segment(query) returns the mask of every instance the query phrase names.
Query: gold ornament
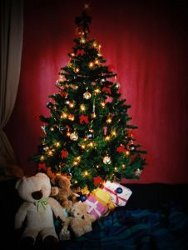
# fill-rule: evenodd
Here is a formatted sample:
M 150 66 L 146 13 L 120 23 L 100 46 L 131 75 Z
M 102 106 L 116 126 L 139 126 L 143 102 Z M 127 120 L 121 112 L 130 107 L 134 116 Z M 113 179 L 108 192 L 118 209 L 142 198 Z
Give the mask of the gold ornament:
M 87 91 L 83 94 L 83 98 L 88 100 L 89 99 L 91 98 L 91 93 L 88 91 Z
M 108 155 L 103 158 L 103 163 L 106 164 L 111 164 L 111 159 Z
M 78 139 L 78 134 L 75 132 L 74 132 L 70 134 L 70 139 L 74 141 L 77 141 Z

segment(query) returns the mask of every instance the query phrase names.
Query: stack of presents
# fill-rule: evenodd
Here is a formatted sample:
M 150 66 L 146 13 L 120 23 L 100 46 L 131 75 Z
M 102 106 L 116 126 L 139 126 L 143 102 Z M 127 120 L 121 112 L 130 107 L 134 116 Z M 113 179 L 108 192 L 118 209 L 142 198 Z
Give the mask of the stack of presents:
M 111 211 L 120 206 L 125 206 L 132 193 L 132 191 L 128 188 L 116 182 L 114 182 L 106 181 L 101 188 L 97 188 L 92 191 L 83 202 L 87 204 L 88 209 L 88 213 L 92 215 L 97 219 L 108 214 Z

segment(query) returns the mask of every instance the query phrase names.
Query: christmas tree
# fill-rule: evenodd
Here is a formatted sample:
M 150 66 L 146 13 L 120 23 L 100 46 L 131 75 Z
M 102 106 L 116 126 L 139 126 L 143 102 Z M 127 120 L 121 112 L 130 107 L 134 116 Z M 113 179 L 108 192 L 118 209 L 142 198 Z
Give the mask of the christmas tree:
M 75 44 L 71 51 L 68 55 L 70 59 L 67 65 L 61 68 L 59 74 L 59 78 L 56 83 L 57 93 L 50 95 L 47 107 L 50 112 L 49 118 L 41 115 L 40 119 L 43 123 L 42 129 L 43 133 L 39 147 L 38 152 L 34 157 L 34 161 L 37 162 L 39 171 L 46 171 L 49 176 L 56 174 L 62 174 L 71 176 L 71 183 L 82 188 L 87 188 L 90 192 L 106 180 L 114 181 L 121 181 L 122 178 L 133 179 L 138 179 L 143 168 L 146 162 L 143 156 L 146 152 L 140 149 L 141 145 L 137 144 L 132 132 L 137 127 L 129 123 L 131 119 L 127 112 L 130 107 L 121 96 L 119 85 L 116 79 L 116 73 L 110 71 L 101 53 L 101 45 L 94 39 L 89 38 L 91 18 L 85 9 L 80 16 L 75 18 L 76 30 L 78 35 L 74 40 Z

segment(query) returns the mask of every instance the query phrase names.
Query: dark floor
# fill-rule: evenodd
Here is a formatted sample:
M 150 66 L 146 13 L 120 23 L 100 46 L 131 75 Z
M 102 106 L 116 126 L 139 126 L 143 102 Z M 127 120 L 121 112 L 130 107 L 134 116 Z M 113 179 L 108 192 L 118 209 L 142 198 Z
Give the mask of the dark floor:
M 172 206 L 183 207 L 185 211 L 188 211 L 187 196 L 188 198 L 188 184 L 171 185 L 165 184 L 156 183 L 154 184 L 127 184 L 126 186 L 132 190 L 132 195 L 128 201 L 126 208 L 127 210 L 136 209 L 158 209 L 165 208 L 166 205 L 172 204 Z M 21 201 L 16 192 L 15 187 L 16 180 L 14 179 L 0 182 L 1 202 L 1 219 L 0 217 L 1 225 L 1 247 L 4 243 L 6 249 L 11 246 L 14 246 L 15 242 L 16 236 L 14 229 L 14 217 L 16 212 L 22 201 Z

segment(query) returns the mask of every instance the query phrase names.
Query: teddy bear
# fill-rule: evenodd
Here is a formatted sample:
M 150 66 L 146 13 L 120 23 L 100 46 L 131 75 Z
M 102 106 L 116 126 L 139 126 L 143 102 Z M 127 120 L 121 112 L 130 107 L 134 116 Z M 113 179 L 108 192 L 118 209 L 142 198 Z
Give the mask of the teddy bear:
M 57 175 L 53 178 L 51 180 L 52 185 L 51 194 L 50 196 L 54 197 L 61 205 L 64 208 L 69 212 L 71 209 L 73 204 L 78 201 L 78 195 L 74 192 L 72 191 L 71 187 L 71 183 L 70 178 L 64 175 L 59 175 L 61 174 Z
M 59 202 L 52 197 L 50 197 L 51 189 L 51 183 L 49 177 L 44 173 L 38 173 L 29 177 L 24 176 L 16 182 L 16 186 L 15 187 L 22 201 L 15 215 L 15 229 L 19 229 L 24 228 L 21 232 L 21 238 L 19 242 L 19 248 L 25 250 L 34 249 L 39 235 L 43 246 L 43 248 L 52 250 L 58 247 L 59 236 L 57 234 L 56 229 L 54 223 L 54 218 L 59 218 L 62 224 L 66 221 L 67 215 L 65 210 L 59 203 Z M 69 237 L 69 231 L 62 230 L 61 237 Z
M 73 233 L 73 236 L 78 237 L 79 237 L 91 231 L 92 231 L 92 223 L 96 220 L 94 216 L 89 214 L 87 211 L 88 211 L 87 204 L 80 201 L 75 203 L 74 203 L 70 211 L 70 215 L 68 218 L 67 222 L 62 229 L 62 232 L 68 230 L 68 227 L 70 227 L 70 229 Z

